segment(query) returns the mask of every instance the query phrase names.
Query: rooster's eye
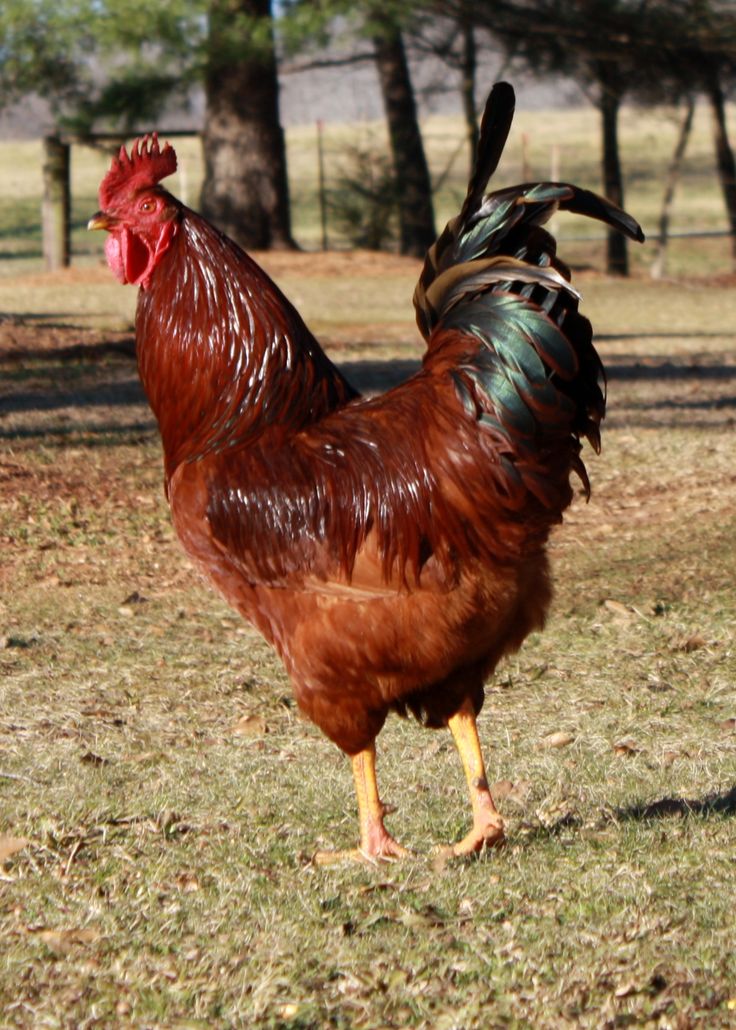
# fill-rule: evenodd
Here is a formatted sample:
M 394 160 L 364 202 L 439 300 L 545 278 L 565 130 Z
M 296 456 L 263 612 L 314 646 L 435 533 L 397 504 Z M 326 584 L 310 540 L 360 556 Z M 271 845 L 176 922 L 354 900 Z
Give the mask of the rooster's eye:
M 143 212 L 148 212 L 154 209 L 154 205 L 153 201 L 145 200 L 139 205 L 139 210 Z

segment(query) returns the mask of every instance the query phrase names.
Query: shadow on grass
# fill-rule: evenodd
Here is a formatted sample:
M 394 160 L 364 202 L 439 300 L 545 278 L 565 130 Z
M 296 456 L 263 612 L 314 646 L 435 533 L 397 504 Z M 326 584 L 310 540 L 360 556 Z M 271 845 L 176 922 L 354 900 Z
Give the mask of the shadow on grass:
M 11 393 L 0 400 L 0 413 L 42 411 L 71 406 L 86 408 L 103 405 L 123 407 L 146 402 L 136 376 L 122 382 L 91 382 L 72 386 L 69 390 L 59 389 L 59 381 L 53 391 L 43 387 Z M 718 364 L 700 364 L 694 359 L 682 362 L 658 355 L 620 355 L 608 363 L 607 373 L 610 380 L 638 381 L 723 382 L 736 379 L 736 365 L 725 351 Z M 87 342 L 79 342 L 78 335 L 75 342 L 60 347 L 56 341 L 45 347 L 14 347 L 6 352 L 0 340 L 0 359 L 13 364 L 25 361 L 44 363 L 76 363 L 76 377 L 99 377 L 98 363 L 109 357 L 135 361 L 135 341 L 130 335 L 117 339 L 94 338 Z M 388 360 L 361 359 L 338 362 L 340 369 L 361 393 L 371 395 L 388 390 L 403 382 L 422 366 L 417 358 L 396 358 Z M 679 412 L 701 409 L 714 410 L 736 407 L 736 395 L 731 394 L 717 397 L 667 396 L 627 402 L 625 410 L 669 411 L 676 420 Z M 71 332 L 61 321 L 65 314 L 59 313 L 60 322 L 37 327 L 40 333 L 50 329 Z M 30 314 L 19 317 L 19 324 L 32 323 L 41 317 Z M 55 432 L 48 428 L 42 432 Z M 627 424 L 632 420 L 626 415 Z
M 671 797 L 666 797 L 653 802 L 616 810 L 615 818 L 620 821 L 646 821 L 674 817 L 683 817 L 691 815 L 705 816 L 714 814 L 736 816 L 736 784 L 731 789 L 721 793 L 707 795 L 701 799 L 690 799 Z
M 117 340 L 89 343 L 79 343 L 61 347 L 31 348 L 19 348 L 4 352 L 0 345 L 0 360 L 15 362 L 33 361 L 44 362 L 85 361 L 96 362 L 112 356 L 135 359 L 135 340 L 132 336 Z M 43 328 L 49 330 L 68 330 L 70 326 L 60 323 L 44 323 Z
M 114 423 L 93 424 L 77 423 L 70 425 L 30 429 L 22 427 L 10 430 L 0 430 L 0 440 L 43 440 L 48 447 L 74 445 L 75 447 L 96 448 L 111 446 L 118 446 L 122 443 L 132 444 L 145 443 L 157 436 L 157 427 L 153 418 L 150 422 L 139 421 L 122 424 Z
M 41 388 L 17 392 L 0 400 L 0 413 L 37 411 L 42 412 L 52 411 L 58 408 L 121 407 L 145 403 L 145 398 L 141 384 L 136 377 L 120 382 L 104 382 L 97 384 L 52 391 Z
M 608 380 L 641 381 L 703 380 L 716 381 L 736 379 L 736 362 L 717 364 L 680 363 L 665 359 L 643 359 L 639 361 L 634 358 L 629 358 L 628 363 L 619 361 L 606 362 L 606 375 Z
M 595 341 L 600 342 L 604 341 L 608 342 L 621 340 L 664 339 L 681 339 L 714 338 L 732 335 L 731 333 L 720 331 L 673 331 L 669 332 L 663 331 L 616 333 L 595 333 Z
M 617 824 L 638 822 L 645 823 L 662 819 L 675 818 L 719 816 L 736 816 L 736 785 L 724 792 L 711 794 L 699 799 L 671 797 L 665 797 L 653 802 L 615 809 L 605 813 L 595 827 L 596 831 Z M 553 822 L 544 824 L 536 823 L 523 825 L 519 835 L 526 841 L 554 838 L 567 831 L 582 833 L 586 830 L 586 821 L 578 814 L 566 812 Z

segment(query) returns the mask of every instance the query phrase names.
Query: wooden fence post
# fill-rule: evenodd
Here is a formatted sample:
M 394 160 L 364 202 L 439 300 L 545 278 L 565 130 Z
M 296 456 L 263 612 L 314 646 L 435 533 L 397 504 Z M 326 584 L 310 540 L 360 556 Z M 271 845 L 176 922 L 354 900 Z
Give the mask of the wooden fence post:
M 44 191 L 42 208 L 43 250 L 46 269 L 51 272 L 70 265 L 70 145 L 56 137 L 50 136 L 43 139 L 43 173 Z

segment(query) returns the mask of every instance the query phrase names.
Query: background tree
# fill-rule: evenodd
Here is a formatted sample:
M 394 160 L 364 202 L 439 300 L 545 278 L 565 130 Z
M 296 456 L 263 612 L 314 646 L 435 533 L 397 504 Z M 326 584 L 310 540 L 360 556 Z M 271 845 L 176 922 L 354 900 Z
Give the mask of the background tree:
M 602 146 L 602 189 L 606 196 L 620 206 L 624 207 L 624 182 L 619 154 L 618 117 L 622 99 L 633 88 L 642 70 L 642 46 L 655 40 L 659 25 L 659 10 L 645 0 L 581 0 L 573 4 L 563 0 L 490 0 L 475 7 L 475 16 L 490 32 L 502 41 L 510 58 L 521 59 L 537 73 L 562 73 L 577 79 L 601 114 Z M 628 275 L 627 239 L 609 230 L 607 245 L 607 268 L 610 274 Z
M 290 246 L 291 240 L 283 136 L 278 117 L 278 91 L 272 19 L 268 0 L 168 0 L 160 6 L 143 0 L 7 0 L 0 11 L 0 105 L 34 94 L 48 100 L 58 131 L 84 135 L 95 129 L 119 130 L 127 135 L 151 126 L 172 99 L 185 100 L 197 86 L 204 85 L 206 97 L 204 208 L 230 233 L 248 247 Z
M 210 0 L 204 81 L 206 108 L 203 135 L 205 174 L 201 198 L 202 212 L 230 236 L 250 248 L 292 247 L 285 145 L 279 114 L 277 67 L 270 0 Z
M 653 56 L 653 72 L 669 94 L 687 95 L 695 89 L 701 90 L 708 100 L 712 111 L 714 143 L 717 167 L 731 235 L 733 260 L 736 268 L 736 161 L 729 137 L 725 106 L 728 87 L 736 81 L 736 4 L 731 0 L 668 0 L 656 0 L 667 12 L 667 30 L 660 40 L 660 46 Z
M 696 88 L 708 96 L 713 112 L 717 162 L 736 252 L 736 166 L 727 133 L 724 103 L 727 83 L 734 81 L 736 65 L 736 6 L 732 0 L 580 0 L 572 5 L 565 0 L 489 0 L 474 7 L 475 20 L 502 41 L 510 58 L 520 58 L 537 73 L 560 72 L 575 78 L 601 112 L 603 189 L 607 196 L 623 206 L 624 185 L 618 146 L 618 116 L 623 97 L 635 97 L 650 102 L 670 102 L 685 99 Z M 627 242 L 623 237 L 608 233 L 608 272 L 626 274 L 628 267 Z M 452 10 L 458 12 L 464 7 L 464 0 L 449 0 Z
M 430 177 L 421 135 L 407 58 L 398 15 L 381 7 L 375 7 L 368 14 L 368 25 L 374 46 L 376 66 L 386 114 L 393 159 L 399 218 L 400 250 L 402 254 L 423 257 L 436 238 Z
M 429 0 L 421 4 L 418 17 L 413 18 L 405 31 L 412 50 L 419 55 L 439 59 L 451 71 L 455 84 L 445 76 L 429 90 L 447 93 L 457 88 L 465 124 L 468 147 L 468 172 L 474 163 L 479 134 L 479 118 L 482 106 L 477 104 L 477 77 L 479 46 L 474 4 L 469 0 L 456 0 L 451 10 L 446 8 L 444 2 L 439 3 Z M 491 35 L 486 32 L 483 36 L 484 50 L 498 52 L 499 46 L 491 46 Z M 490 83 L 484 83 L 486 90 Z
M 386 116 L 393 169 L 393 198 L 398 216 L 400 253 L 422 257 L 435 238 L 432 186 L 421 134 L 404 33 L 414 25 L 421 5 L 403 0 L 363 0 L 359 3 L 342 0 L 294 0 L 290 15 L 301 12 L 303 24 L 311 24 L 313 37 L 324 47 L 336 35 L 350 40 L 353 51 L 348 57 L 325 58 L 322 54 L 312 63 L 302 63 L 302 70 L 315 66 L 341 65 L 370 60 L 374 62 Z

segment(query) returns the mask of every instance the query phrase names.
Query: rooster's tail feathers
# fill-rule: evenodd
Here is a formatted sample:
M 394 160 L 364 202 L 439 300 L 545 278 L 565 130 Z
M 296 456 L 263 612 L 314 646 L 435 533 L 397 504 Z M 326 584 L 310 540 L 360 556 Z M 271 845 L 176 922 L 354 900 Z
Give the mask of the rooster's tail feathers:
M 600 448 L 599 426 L 605 411 L 605 374 L 592 340 L 591 324 L 578 311 L 579 294 L 570 284 L 570 271 L 557 256 L 555 239 L 542 227 L 559 209 L 594 218 L 638 241 L 644 240 L 639 224 L 617 206 L 591 192 L 567 183 L 529 183 L 484 194 L 488 180 L 498 165 L 513 117 L 514 95 L 510 86 L 501 83 L 492 90 L 484 115 L 476 162 L 461 212 L 448 225 L 428 253 L 414 296 L 418 324 L 428 343 L 427 364 L 436 360 L 446 369 L 449 360 L 455 391 L 467 414 L 477 421 L 482 437 L 492 443 L 496 465 L 512 486 L 518 480 L 547 507 L 560 509 L 566 504 L 568 471 L 578 472 L 587 493 L 589 485 L 579 454 L 581 438 L 587 438 L 596 451 Z
M 418 327 L 427 340 L 444 316 L 465 295 L 471 295 L 478 290 L 478 274 L 486 275 L 486 289 L 503 280 L 537 284 L 557 292 L 563 289 L 576 296 L 569 285 L 569 271 L 557 258 L 555 240 L 541 228 L 559 209 L 599 220 L 634 240 L 643 241 L 644 237 L 639 224 L 616 205 L 588 190 L 566 183 L 545 182 L 524 184 L 485 194 L 488 181 L 498 165 L 509 131 L 514 111 L 514 93 L 510 84 L 498 83 L 491 91 L 482 121 L 478 149 L 466 196 L 459 215 L 450 221 L 428 253 L 414 295 Z M 517 269 L 513 276 L 506 274 L 513 263 Z

